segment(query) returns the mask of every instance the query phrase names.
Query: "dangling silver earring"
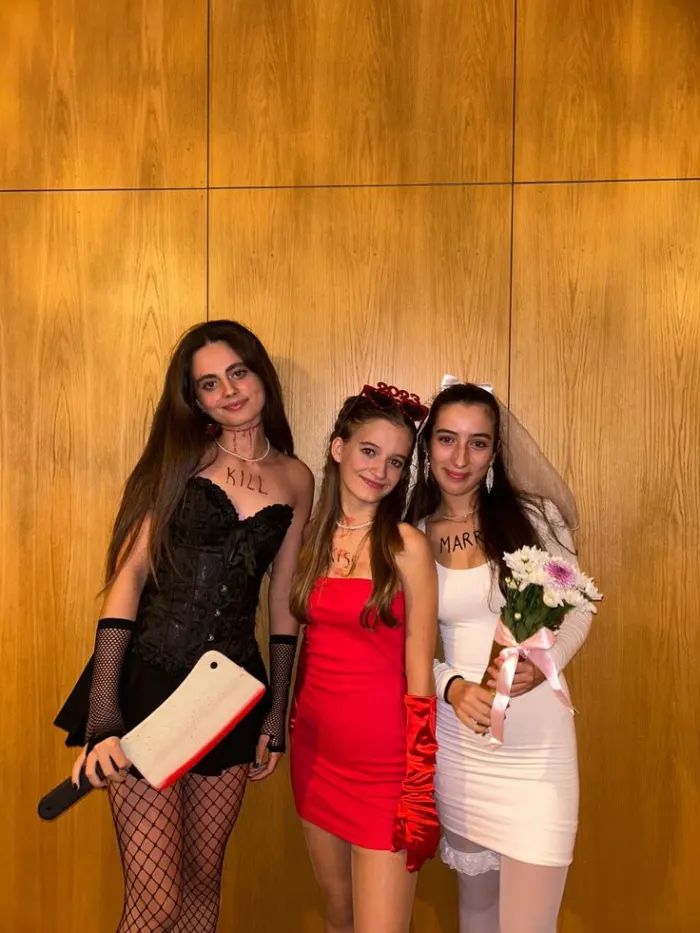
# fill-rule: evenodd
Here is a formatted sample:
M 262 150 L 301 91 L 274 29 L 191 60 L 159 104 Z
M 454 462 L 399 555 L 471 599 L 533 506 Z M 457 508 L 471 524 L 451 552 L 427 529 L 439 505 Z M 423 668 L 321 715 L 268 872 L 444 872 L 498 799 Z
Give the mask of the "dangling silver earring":
M 487 471 L 485 482 L 487 493 L 491 493 L 493 487 L 494 479 L 494 471 L 493 466 L 491 463 Z
M 431 472 L 430 471 L 430 461 L 428 456 L 426 455 L 424 462 L 424 478 L 426 483 L 428 483 L 430 479 Z

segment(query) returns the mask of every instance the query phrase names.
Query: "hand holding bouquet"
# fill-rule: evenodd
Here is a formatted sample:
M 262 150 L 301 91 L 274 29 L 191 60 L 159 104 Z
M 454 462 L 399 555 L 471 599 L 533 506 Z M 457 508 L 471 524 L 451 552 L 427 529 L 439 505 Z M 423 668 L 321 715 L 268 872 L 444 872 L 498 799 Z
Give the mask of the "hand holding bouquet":
M 491 660 L 500 656 L 502 663 L 497 679 L 491 719 L 491 744 L 501 744 L 503 740 L 503 725 L 506 709 L 510 700 L 513 679 L 519 658 L 527 658 L 538 668 L 549 682 L 559 700 L 573 712 L 567 690 L 560 680 L 550 652 L 556 640 L 555 636 L 566 614 L 573 609 L 595 612 L 594 602 L 602 598 L 591 579 L 566 561 L 535 547 L 523 547 L 517 551 L 504 554 L 504 560 L 511 574 L 506 580 L 506 602 L 495 632 Z M 492 676 L 487 672 L 482 685 Z

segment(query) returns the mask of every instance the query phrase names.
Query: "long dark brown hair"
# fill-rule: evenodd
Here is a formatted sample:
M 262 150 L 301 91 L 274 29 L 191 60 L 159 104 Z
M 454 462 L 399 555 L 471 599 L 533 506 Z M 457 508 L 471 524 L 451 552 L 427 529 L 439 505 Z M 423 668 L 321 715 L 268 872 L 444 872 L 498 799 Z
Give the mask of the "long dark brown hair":
M 371 628 L 376 618 L 389 627 L 398 624 L 392 612 L 391 604 L 400 586 L 400 577 L 395 557 L 404 549 L 399 526 L 404 510 L 410 475 L 410 462 L 416 435 L 416 427 L 397 406 L 380 410 L 363 396 L 351 396 L 345 402 L 338 415 L 328 443 L 319 498 L 311 518 L 307 538 L 300 554 L 297 572 L 292 584 L 290 600 L 291 612 L 302 622 L 306 621 L 308 600 L 315 581 L 329 570 L 332 558 L 332 542 L 337 520 L 342 522 L 343 514 L 341 508 L 339 466 L 331 455 L 331 446 L 336 437 L 347 441 L 361 425 L 381 418 L 394 425 L 406 428 L 410 435 L 412 443 L 401 477 L 395 488 L 380 501 L 369 536 L 371 574 L 373 585 L 371 595 L 363 609 L 360 620 L 363 626 Z
M 477 491 L 476 507 L 478 511 L 480 535 L 483 549 L 489 563 L 498 568 L 499 587 L 505 592 L 506 565 L 503 560 L 503 554 L 527 545 L 543 547 L 543 543 L 529 517 L 534 509 L 546 520 L 542 501 L 522 493 L 511 484 L 503 461 L 500 411 L 497 401 L 491 393 L 475 384 L 467 383 L 450 386 L 440 392 L 434 400 L 420 435 L 417 447 L 417 480 L 410 497 L 407 518 L 414 524 L 432 515 L 437 509 L 441 500 L 440 489 L 431 472 L 426 469 L 433 432 L 440 409 L 451 404 L 480 405 L 487 409 L 493 423 L 494 439 L 494 455 L 492 463 L 494 476 L 492 491 L 488 493 L 484 482 Z
M 235 321 L 217 320 L 194 326 L 182 336 L 172 354 L 165 378 L 163 391 L 155 411 L 148 439 L 142 454 L 127 481 L 113 529 L 106 562 L 106 586 L 112 582 L 119 568 L 130 552 L 144 519 L 150 514 L 149 559 L 152 573 L 170 552 L 168 529 L 169 522 L 184 493 L 188 480 L 208 464 L 203 462 L 211 440 L 210 430 L 212 423 L 196 405 L 195 385 L 192 376 L 192 359 L 195 352 L 210 343 L 224 342 L 241 357 L 242 362 L 263 382 L 265 401 L 262 414 L 263 429 L 273 448 L 294 457 L 292 433 L 285 413 L 278 375 L 262 343 L 251 331 Z

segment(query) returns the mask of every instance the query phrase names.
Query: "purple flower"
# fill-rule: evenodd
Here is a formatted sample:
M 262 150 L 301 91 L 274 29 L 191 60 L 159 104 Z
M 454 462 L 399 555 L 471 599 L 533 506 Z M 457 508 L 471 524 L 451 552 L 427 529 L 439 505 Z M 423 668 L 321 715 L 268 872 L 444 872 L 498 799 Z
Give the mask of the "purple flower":
M 549 561 L 545 564 L 544 569 L 553 584 L 559 587 L 566 588 L 574 586 L 576 582 L 576 575 L 575 571 L 569 564 L 564 561 L 554 559 Z

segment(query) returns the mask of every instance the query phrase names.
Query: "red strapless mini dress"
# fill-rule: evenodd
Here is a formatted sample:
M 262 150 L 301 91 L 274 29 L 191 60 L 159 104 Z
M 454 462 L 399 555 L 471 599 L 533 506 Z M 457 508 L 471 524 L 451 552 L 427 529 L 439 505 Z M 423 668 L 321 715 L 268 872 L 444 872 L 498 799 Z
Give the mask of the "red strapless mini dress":
M 361 612 L 371 593 L 372 582 L 368 579 L 321 577 L 316 583 L 309 601 L 308 618 L 300 658 L 290 721 L 290 759 L 292 786 L 299 817 L 353 844 L 372 849 L 391 850 L 395 816 L 406 771 L 405 654 L 405 609 L 403 593 L 397 593 L 392 608 L 398 624 L 391 628 L 380 622 L 368 629 L 360 623 Z

